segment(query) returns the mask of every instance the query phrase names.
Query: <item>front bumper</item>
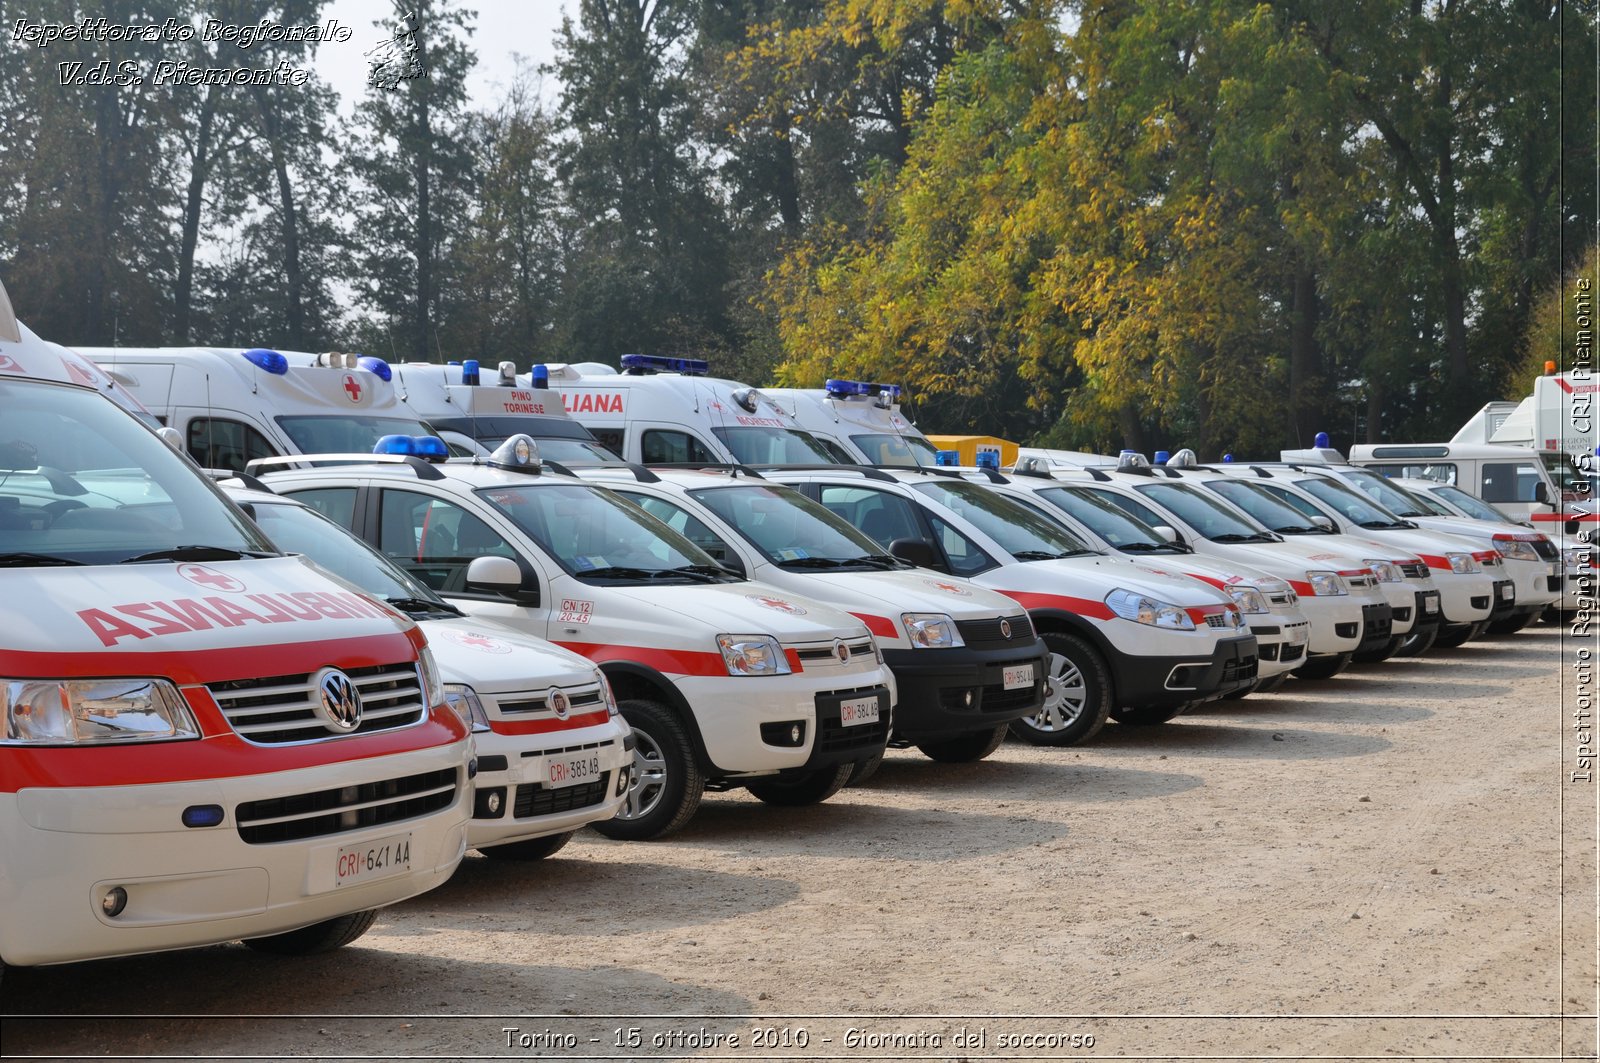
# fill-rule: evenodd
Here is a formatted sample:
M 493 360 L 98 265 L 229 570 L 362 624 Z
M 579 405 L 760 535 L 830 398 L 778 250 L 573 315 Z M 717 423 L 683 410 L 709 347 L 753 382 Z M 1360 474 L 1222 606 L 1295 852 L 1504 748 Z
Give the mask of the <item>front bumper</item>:
M 1508 578 L 1494 581 L 1493 588 L 1493 603 L 1489 618 L 1492 622 L 1506 619 L 1523 611 L 1519 606 L 1515 581 Z
M 894 718 L 894 735 L 915 742 L 998 726 L 1036 712 L 1043 703 L 1049 651 L 1042 640 L 1036 638 L 1030 645 L 989 651 L 967 647 L 936 650 L 914 649 L 884 649 L 885 662 L 894 674 L 900 698 Z M 1025 686 L 1006 687 L 1005 672 L 1024 666 L 1031 666 L 1031 681 Z
M 0 887 L 0 956 L 7 964 L 28 965 L 87 960 L 204 945 L 274 934 L 405 899 L 440 885 L 453 873 L 465 849 L 472 788 L 467 776 L 468 741 L 448 746 L 259 775 L 127 786 L 35 788 L 0 794 L 0 851 L 5 854 Z M 441 804 L 422 814 L 288 840 L 269 840 L 274 817 L 262 816 L 259 828 L 240 823 L 254 810 L 295 810 L 315 803 L 314 795 L 393 791 L 404 780 L 454 777 L 453 791 L 433 787 Z M 339 852 L 407 836 L 410 869 L 338 883 L 345 866 Z M 180 820 L 184 808 L 217 804 L 225 814 L 217 826 L 188 828 Z M 116 885 L 127 891 L 127 906 L 114 918 L 103 913 L 100 898 Z M 363 815 L 404 815 L 400 804 L 378 800 Z
M 1470 624 L 1488 620 L 1493 606 L 1495 592 L 1493 578 L 1482 574 L 1456 574 L 1447 569 L 1433 568 L 1432 573 L 1441 595 L 1441 608 L 1444 622 L 1449 625 Z
M 1361 640 L 1358 646 L 1358 652 L 1374 650 L 1385 646 L 1393 636 L 1392 609 L 1388 602 L 1364 604 L 1362 608 Z
M 1310 636 L 1310 622 L 1299 618 L 1288 620 L 1273 614 L 1247 616 L 1251 633 L 1257 638 L 1258 678 L 1263 679 L 1290 671 L 1304 663 Z
M 477 734 L 478 769 L 468 843 L 473 849 L 554 835 L 613 817 L 623 804 L 633 761 L 631 735 L 618 717 L 599 725 L 530 735 Z M 572 761 L 588 759 L 599 769 L 595 777 L 572 782 L 561 768 Z
M 1258 676 L 1257 643 L 1253 635 L 1218 640 L 1209 659 L 1190 656 L 1113 655 L 1108 661 L 1113 680 L 1116 708 L 1169 708 L 1202 703 L 1254 684 Z

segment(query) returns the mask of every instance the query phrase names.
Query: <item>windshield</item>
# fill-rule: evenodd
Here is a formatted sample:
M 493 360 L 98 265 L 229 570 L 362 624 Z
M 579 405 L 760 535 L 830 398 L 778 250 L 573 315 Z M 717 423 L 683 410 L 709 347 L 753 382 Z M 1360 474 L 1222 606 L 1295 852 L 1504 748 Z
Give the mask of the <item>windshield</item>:
M 1458 487 L 1451 485 L 1443 485 L 1429 490 L 1468 516 L 1475 519 L 1506 523 L 1516 523 L 1511 517 L 1474 495 Z
M 491 453 L 513 434 L 525 434 L 534 439 L 542 457 L 568 465 L 587 465 L 619 462 L 620 458 L 595 440 L 590 431 L 577 423 L 551 416 L 528 415 L 524 416 L 503 416 L 431 418 L 429 423 L 436 429 L 453 431 L 473 440 L 487 453 Z
M 1364 472 L 1349 472 L 1341 474 L 1346 483 L 1352 484 L 1377 501 L 1386 509 L 1402 517 L 1427 516 L 1426 509 L 1412 493 L 1391 483 L 1379 474 Z
M 251 498 L 256 524 L 281 550 L 304 555 L 320 567 L 347 581 L 369 595 L 391 602 L 405 600 L 434 604 L 436 613 L 454 615 L 457 611 L 443 602 L 434 592 L 347 531 L 307 506 Z
M 1206 486 L 1237 506 L 1268 528 L 1283 534 L 1318 534 L 1327 531 L 1309 522 L 1304 513 L 1248 481 L 1214 480 L 1204 482 Z
M 837 464 L 828 450 L 808 433 L 793 428 L 748 427 L 715 427 L 712 431 L 734 456 L 737 463 L 749 465 L 784 464 Z
M 904 436 L 888 434 L 861 434 L 851 436 L 851 440 L 866 456 L 869 464 L 912 466 L 933 466 L 937 464 L 937 448 L 920 436 Z
M 1134 486 L 1137 492 L 1173 512 L 1203 538 L 1217 542 L 1274 541 L 1273 537 L 1246 515 L 1217 498 L 1211 497 L 1190 485 L 1171 483 L 1147 483 Z
M 479 489 L 476 493 L 505 515 L 557 560 L 567 572 L 586 582 L 628 582 L 640 580 L 702 582 L 707 578 L 696 571 L 726 573 L 707 553 L 639 507 L 606 490 L 586 485 L 561 483 L 536 486 L 498 486 Z
M 385 435 L 430 436 L 435 434 L 429 426 L 420 421 L 405 418 L 350 415 L 319 415 L 315 416 L 278 416 L 276 421 L 288 435 L 300 454 L 340 454 L 371 453 L 378 440 Z
M 825 507 L 789 488 L 753 484 L 700 489 L 689 493 L 724 520 L 764 556 L 782 567 L 795 568 L 841 567 L 839 563 L 849 563 L 856 567 L 899 567 L 883 553 L 883 548 Z
M 1561 492 L 1562 501 L 1585 501 L 1591 498 L 1591 485 L 1587 476 L 1572 460 L 1568 454 L 1543 452 L 1540 456 L 1545 470 Z
M 1084 542 L 1066 529 L 1013 500 L 975 484 L 959 480 L 940 480 L 915 483 L 914 489 L 947 507 L 998 543 L 1016 559 L 1025 561 L 1053 559 L 1094 552 Z
M 1084 524 L 1114 548 L 1131 552 L 1182 552 L 1180 548 L 1166 542 L 1148 525 L 1095 494 L 1068 487 L 1052 487 L 1040 490 L 1036 493 Z
M 1405 526 L 1399 517 L 1363 494 L 1341 482 L 1321 477 L 1313 477 L 1295 482 L 1295 486 L 1328 505 L 1347 520 L 1364 528 L 1377 529 L 1401 528 Z
M 0 378 L 0 564 L 110 564 L 157 554 L 149 560 L 204 561 L 274 553 L 271 546 L 209 482 L 162 441 L 108 399 L 88 390 Z

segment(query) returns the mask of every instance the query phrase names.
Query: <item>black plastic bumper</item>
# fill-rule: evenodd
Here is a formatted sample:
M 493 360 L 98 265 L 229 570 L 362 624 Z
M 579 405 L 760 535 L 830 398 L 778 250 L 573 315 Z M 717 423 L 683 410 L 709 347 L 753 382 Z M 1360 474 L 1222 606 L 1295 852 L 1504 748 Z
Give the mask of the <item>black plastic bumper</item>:
M 1198 704 L 1249 686 L 1255 682 L 1258 668 L 1257 643 L 1253 634 L 1220 641 L 1209 660 L 1191 656 L 1113 655 L 1108 661 L 1114 684 L 1114 705 L 1119 708 L 1166 708 Z
M 880 686 L 869 689 L 839 693 L 818 694 L 815 699 L 816 732 L 811 753 L 805 766 L 813 768 L 858 761 L 877 754 L 885 748 L 891 724 L 891 706 L 888 688 Z M 847 725 L 842 722 L 841 704 L 866 697 L 877 697 L 879 715 L 876 721 Z
M 1043 703 L 1049 652 L 1044 642 L 1036 637 L 1032 642 L 1003 649 L 974 649 L 970 647 L 937 650 L 919 649 L 884 650 L 885 663 L 894 674 L 900 693 L 893 726 L 896 738 L 917 741 L 997 726 L 1036 712 Z M 1032 665 L 1032 682 L 1027 686 L 1007 689 L 1004 682 L 1005 669 Z
M 1519 612 L 1516 600 L 1515 586 L 1514 581 L 1508 579 L 1495 581 L 1493 589 L 1493 606 L 1489 618 L 1491 622 L 1497 621 L 1511 617 Z
M 1362 630 L 1361 641 L 1356 652 L 1362 652 L 1379 648 L 1387 644 L 1392 636 L 1393 608 L 1386 603 L 1363 605 L 1362 610 Z

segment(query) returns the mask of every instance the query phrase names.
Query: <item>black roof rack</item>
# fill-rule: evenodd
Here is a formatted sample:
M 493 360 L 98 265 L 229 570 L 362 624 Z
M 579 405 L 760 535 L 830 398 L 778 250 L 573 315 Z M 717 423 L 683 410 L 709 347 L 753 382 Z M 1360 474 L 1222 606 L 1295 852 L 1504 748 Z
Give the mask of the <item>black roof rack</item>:
M 271 488 L 256 477 L 246 472 L 212 468 L 204 469 L 205 474 L 214 481 L 237 480 L 249 489 L 266 493 L 275 493 Z
M 757 479 L 764 479 L 755 468 L 741 463 L 717 462 L 652 462 L 642 466 L 630 466 L 649 474 L 652 469 L 718 472 L 726 472 L 735 477 L 742 475 Z M 636 471 L 636 477 L 642 482 L 655 482 L 638 476 Z M 655 481 L 659 481 L 659 477 L 655 477 Z
M 446 477 L 436 466 L 414 455 L 351 454 L 326 454 L 322 455 L 289 455 L 255 459 L 247 463 L 246 470 L 258 470 L 267 465 L 290 465 L 303 464 L 313 468 L 323 465 L 404 465 L 412 469 L 419 480 L 441 480 Z
M 1260 478 L 1273 478 L 1274 474 L 1259 464 L 1249 466 L 1251 469 Z
M 1110 482 L 1111 478 L 1109 475 L 1099 468 L 1086 468 L 1085 470 L 1094 480 L 1106 482 Z
M 889 482 L 896 482 L 893 477 L 884 472 L 880 471 L 880 467 L 866 465 L 835 463 L 813 464 L 762 464 L 752 467 L 764 471 L 799 472 L 818 471 L 833 472 L 844 471 L 858 473 L 868 479 Z M 883 466 L 883 468 L 911 469 L 911 466 Z
M 883 470 L 903 470 L 948 477 L 965 478 L 965 473 L 974 471 L 983 472 L 991 483 L 1010 483 L 1008 479 L 996 469 L 985 466 L 958 467 L 918 465 L 914 466 L 881 464 L 867 467 Z

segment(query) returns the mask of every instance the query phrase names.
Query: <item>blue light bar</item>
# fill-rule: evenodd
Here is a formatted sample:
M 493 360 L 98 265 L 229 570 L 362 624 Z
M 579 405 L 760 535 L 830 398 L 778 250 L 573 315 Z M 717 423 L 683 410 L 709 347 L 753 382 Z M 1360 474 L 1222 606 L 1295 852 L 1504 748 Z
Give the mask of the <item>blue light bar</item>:
M 243 351 L 242 356 L 256 366 L 270 373 L 277 375 L 287 375 L 289 364 L 287 358 L 274 350 L 257 348 Z
M 545 364 L 541 363 L 533 366 L 531 372 L 531 380 L 533 389 L 549 389 L 549 372 L 548 368 Z
M 940 466 L 955 466 L 959 465 L 959 452 L 954 450 L 940 450 L 936 452 L 936 464 Z
M 436 436 L 416 436 L 411 438 L 413 454 L 426 460 L 433 461 L 444 461 L 450 456 L 447 444 L 440 438 Z
M 1233 463 L 1233 455 L 1230 453 L 1225 453 L 1222 457 L 1222 461 L 1225 463 Z
M 1317 448 L 1326 448 L 1330 446 L 1330 438 L 1327 432 L 1318 432 L 1315 436 L 1313 445 Z
M 654 355 L 626 354 L 621 357 L 620 361 L 623 371 L 634 375 L 666 371 L 681 373 L 685 375 L 707 375 L 709 371 L 709 364 L 707 360 Z
M 978 468 L 990 468 L 998 470 L 1000 466 L 1000 455 L 993 451 L 978 451 L 975 457 L 975 463 Z
M 891 401 L 898 401 L 901 391 L 900 385 L 841 379 L 828 379 L 825 383 L 825 390 L 830 396 L 841 397 L 859 396 L 875 397 L 888 391 Z
M 357 366 L 370 372 L 387 382 L 392 379 L 392 370 L 386 361 L 378 357 L 361 355 L 357 360 Z
M 1170 457 L 1169 452 L 1164 450 L 1157 450 L 1154 455 L 1154 464 L 1159 465 L 1163 465 L 1167 463 Z
M 381 437 L 373 447 L 373 453 L 380 454 L 415 455 L 416 451 L 413 437 L 399 434 L 389 434 Z
M 480 382 L 480 369 L 479 362 L 474 359 L 468 359 L 462 362 L 463 373 L 462 378 L 462 384 L 470 386 L 478 386 Z

